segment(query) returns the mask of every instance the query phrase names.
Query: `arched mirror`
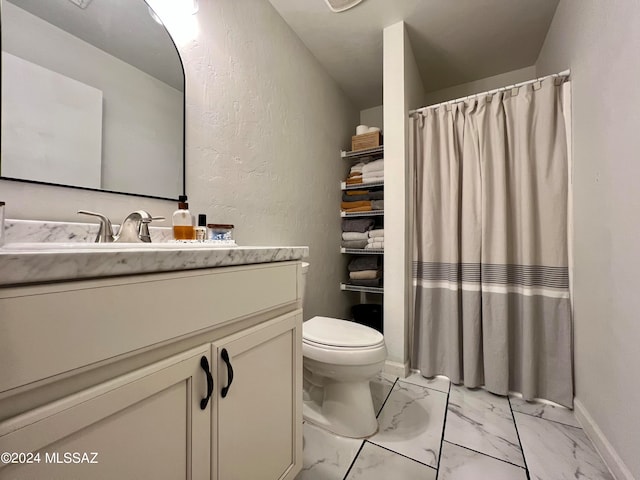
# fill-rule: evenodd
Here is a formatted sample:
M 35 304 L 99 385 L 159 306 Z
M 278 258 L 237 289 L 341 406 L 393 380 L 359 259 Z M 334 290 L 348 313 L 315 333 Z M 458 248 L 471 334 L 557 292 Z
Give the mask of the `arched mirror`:
M 4 178 L 159 198 L 175 199 L 184 192 L 184 70 L 174 43 L 165 28 L 143 0 L 2 0 L 2 97 L 0 177 Z

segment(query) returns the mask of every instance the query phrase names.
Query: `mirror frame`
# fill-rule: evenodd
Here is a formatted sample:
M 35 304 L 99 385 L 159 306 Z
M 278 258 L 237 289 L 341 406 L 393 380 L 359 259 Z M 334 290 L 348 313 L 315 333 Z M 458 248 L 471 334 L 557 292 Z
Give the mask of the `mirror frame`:
M 182 70 L 183 84 L 182 115 L 183 120 L 182 125 L 182 168 L 183 172 L 182 179 L 182 192 L 178 195 L 186 195 L 186 95 L 187 85 L 183 59 L 173 37 L 164 24 L 162 24 L 176 52 Z M 162 200 L 177 201 L 178 198 L 142 194 L 118 191 L 71 185 L 67 185 L 50 182 L 46 182 L 35 180 L 7 177 L 0 175 L 0 180 L 5 180 L 9 181 L 33 184 L 76 189 L 82 190 L 147 198 Z M 6 0 L 0 0 L 0 51 L 2 51 L 2 5 Z M 2 60 L 0 56 L 0 86 L 2 82 Z M 146 0 L 139 0 L 145 3 L 150 10 L 153 10 Z M 0 106 L 3 101 L 0 94 Z M 0 107 L 0 117 L 2 111 Z

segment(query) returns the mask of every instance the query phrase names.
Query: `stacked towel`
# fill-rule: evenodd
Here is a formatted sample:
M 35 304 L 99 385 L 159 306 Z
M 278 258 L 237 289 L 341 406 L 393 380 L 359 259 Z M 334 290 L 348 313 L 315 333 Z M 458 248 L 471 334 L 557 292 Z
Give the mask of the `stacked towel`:
M 346 180 L 346 185 L 356 185 L 356 184 L 380 182 L 384 181 L 384 159 L 379 159 L 367 163 L 361 162 L 351 167 L 350 172 Z
M 352 190 L 344 192 L 343 191 L 342 198 L 343 203 L 344 202 L 363 201 L 384 200 L 384 191 L 380 189 L 368 189 L 366 190 Z
M 368 237 L 367 244 L 364 248 L 367 249 L 384 249 L 384 229 L 372 229 L 367 232 Z
M 367 232 L 373 228 L 375 224 L 374 220 L 370 218 L 357 218 L 353 219 L 342 219 L 342 232 Z
M 380 261 L 380 257 L 376 255 L 367 255 L 363 256 L 354 256 L 351 260 L 348 267 L 349 272 L 357 272 L 369 270 L 379 270 L 381 262 Z
M 362 167 L 362 183 L 368 183 L 379 182 L 384 181 L 384 159 L 380 159 L 374 161 L 367 164 Z
M 348 231 L 342 233 L 342 239 L 345 240 L 370 240 L 370 239 L 367 232 L 354 232 Z

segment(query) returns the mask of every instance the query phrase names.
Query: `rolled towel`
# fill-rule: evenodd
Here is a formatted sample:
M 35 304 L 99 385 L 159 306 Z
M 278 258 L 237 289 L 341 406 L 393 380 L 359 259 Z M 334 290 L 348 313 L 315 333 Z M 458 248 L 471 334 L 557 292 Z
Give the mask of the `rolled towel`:
M 379 237 L 383 237 L 384 235 L 384 229 L 373 229 L 368 231 L 368 236 L 372 238 Z
M 380 263 L 380 257 L 375 255 L 365 255 L 363 256 L 354 256 L 350 262 L 348 266 L 348 271 L 352 272 L 368 270 L 378 270 Z
M 367 249 L 384 249 L 384 242 L 376 242 L 372 243 L 367 243 L 364 248 Z
M 380 272 L 377 270 L 366 270 L 362 271 L 358 271 L 350 272 L 349 277 L 350 275 L 350 279 L 373 279 L 380 278 Z
M 371 203 L 372 210 L 384 210 L 384 200 L 372 200 Z
M 370 218 L 361 218 L 357 219 L 342 219 L 342 231 L 361 232 L 366 232 L 373 228 L 375 224 L 374 220 Z
M 369 244 L 378 243 L 384 243 L 384 237 L 371 237 L 367 239 L 367 240 Z
M 374 172 L 383 172 L 384 170 L 384 159 L 379 159 L 368 163 L 362 167 L 362 173 L 364 174 Z
M 343 248 L 362 249 L 367 245 L 367 240 L 342 240 L 341 245 Z
M 379 279 L 351 279 L 349 283 L 353 285 L 360 286 L 374 287 L 378 287 L 382 286 L 382 280 L 381 278 Z
M 368 233 L 366 232 L 343 232 L 342 235 L 342 239 L 345 240 L 364 240 L 362 239 L 373 240 L 368 238 Z

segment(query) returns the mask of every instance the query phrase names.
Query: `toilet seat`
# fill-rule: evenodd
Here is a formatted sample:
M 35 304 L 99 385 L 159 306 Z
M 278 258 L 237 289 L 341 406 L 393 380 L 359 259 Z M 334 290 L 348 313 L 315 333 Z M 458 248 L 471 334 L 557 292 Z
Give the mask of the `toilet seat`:
M 303 340 L 319 345 L 325 345 L 330 347 L 353 348 L 373 347 L 378 346 L 384 343 L 384 338 L 381 333 L 369 327 L 354 322 L 328 317 L 316 316 L 303 323 Z
M 386 349 L 383 335 L 369 327 L 352 322 L 326 317 L 314 317 L 303 324 L 303 357 L 328 364 L 341 365 L 370 365 L 386 360 Z

